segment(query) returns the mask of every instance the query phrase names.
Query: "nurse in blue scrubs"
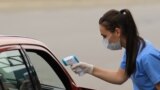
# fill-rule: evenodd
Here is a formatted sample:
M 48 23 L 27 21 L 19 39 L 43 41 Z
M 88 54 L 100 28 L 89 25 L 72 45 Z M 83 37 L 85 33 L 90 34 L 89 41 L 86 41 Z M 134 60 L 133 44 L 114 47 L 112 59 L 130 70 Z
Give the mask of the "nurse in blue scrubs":
M 76 74 L 85 74 L 87 73 L 113 84 L 122 84 L 130 78 L 132 79 L 134 90 L 160 90 L 160 51 L 153 46 L 151 42 L 145 40 L 141 37 L 140 37 L 135 23 L 130 11 L 127 9 L 123 9 L 119 11 L 117 10 L 110 10 L 103 15 L 99 20 L 100 32 L 103 38 L 103 43 L 106 48 L 112 50 L 120 50 L 124 47 L 125 51 L 120 65 L 120 67 L 117 71 L 113 71 L 102 68 L 99 67 L 94 65 L 83 62 L 81 62 L 77 64 L 72 65 L 71 68 Z

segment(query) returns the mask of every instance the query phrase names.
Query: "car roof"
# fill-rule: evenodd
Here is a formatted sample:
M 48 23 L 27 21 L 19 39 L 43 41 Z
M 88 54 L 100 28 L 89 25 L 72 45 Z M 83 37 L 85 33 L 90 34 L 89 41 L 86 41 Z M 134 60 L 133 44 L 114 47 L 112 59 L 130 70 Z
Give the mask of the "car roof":
M 6 45 L 19 44 L 29 44 L 38 45 L 45 46 L 45 47 L 47 46 L 43 43 L 39 41 L 28 37 L 18 36 L 10 36 L 0 35 L 0 46 Z

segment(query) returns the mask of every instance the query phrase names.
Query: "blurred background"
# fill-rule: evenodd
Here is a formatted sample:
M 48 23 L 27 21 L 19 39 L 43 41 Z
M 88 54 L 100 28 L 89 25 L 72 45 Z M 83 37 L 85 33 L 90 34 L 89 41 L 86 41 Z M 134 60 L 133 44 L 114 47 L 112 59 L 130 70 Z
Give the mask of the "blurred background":
M 118 70 L 124 50 L 118 51 L 111 51 L 104 48 L 102 44 L 102 38 L 100 35 L 98 21 L 101 16 L 107 11 L 111 9 L 115 9 L 120 10 L 124 8 L 128 8 L 132 13 L 138 28 L 141 36 L 150 41 L 158 48 L 160 48 L 159 34 L 160 32 L 160 1 L 158 0 L 0 0 L 0 34 L 5 35 L 17 35 L 31 37 L 39 40 L 45 43 L 53 52 L 59 60 L 66 56 L 74 54 L 78 56 L 79 60 L 85 62 L 109 69 Z M 69 67 L 66 67 L 67 70 L 73 78 L 77 85 L 92 88 L 99 90 L 132 90 L 132 83 L 130 79 L 122 85 L 116 85 L 110 84 L 94 77 L 89 75 L 87 75 L 80 77 L 76 75 L 71 71 Z

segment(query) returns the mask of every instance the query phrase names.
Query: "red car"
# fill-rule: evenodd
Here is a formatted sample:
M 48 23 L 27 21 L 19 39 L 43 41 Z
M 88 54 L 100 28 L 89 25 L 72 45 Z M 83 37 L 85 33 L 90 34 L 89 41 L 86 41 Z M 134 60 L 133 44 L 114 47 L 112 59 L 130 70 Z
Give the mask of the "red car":
M 0 36 L 0 90 L 94 90 L 80 87 L 77 87 L 75 83 L 71 77 L 60 62 L 59 61 L 54 55 L 47 47 L 46 45 L 39 41 L 30 38 L 15 36 Z

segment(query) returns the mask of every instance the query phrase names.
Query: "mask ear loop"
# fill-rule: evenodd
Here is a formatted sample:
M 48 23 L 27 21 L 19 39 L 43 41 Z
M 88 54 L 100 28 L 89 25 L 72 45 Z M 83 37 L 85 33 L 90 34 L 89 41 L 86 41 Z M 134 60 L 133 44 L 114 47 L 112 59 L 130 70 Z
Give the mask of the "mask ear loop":
M 119 42 L 122 48 L 121 39 L 122 38 L 119 38 Z
M 110 37 L 104 38 L 107 39 L 109 45 L 110 42 L 109 41 L 112 35 L 108 36 Z M 122 48 L 121 39 L 120 37 L 117 42 L 119 42 Z
M 107 37 L 103 38 L 102 43 L 106 49 L 108 46 L 110 37 L 112 36 L 110 35 Z
M 112 35 L 110 35 L 107 37 L 106 38 L 109 44 L 110 42 L 109 41 Z

